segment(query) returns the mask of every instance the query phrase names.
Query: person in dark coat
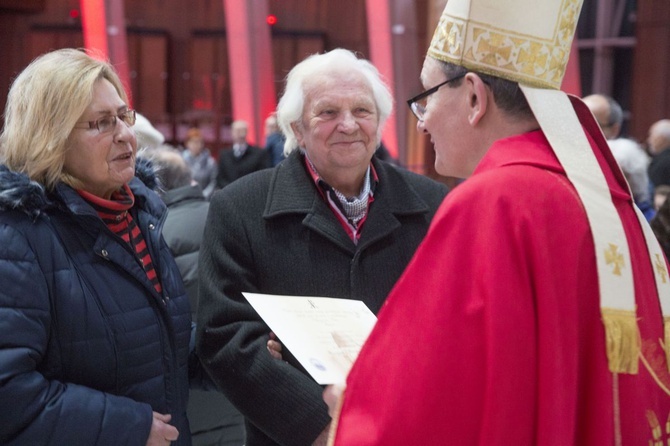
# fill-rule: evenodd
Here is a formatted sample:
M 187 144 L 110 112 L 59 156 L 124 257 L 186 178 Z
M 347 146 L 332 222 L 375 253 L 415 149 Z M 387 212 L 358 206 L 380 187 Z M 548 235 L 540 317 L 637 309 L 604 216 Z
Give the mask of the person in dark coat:
M 231 126 L 232 138 L 233 142 L 232 146 L 222 151 L 219 155 L 219 159 L 217 181 L 217 187 L 222 188 L 241 177 L 255 171 L 271 167 L 271 158 L 268 152 L 262 148 L 248 144 L 247 140 L 248 126 L 247 121 L 235 120 Z
M 285 159 L 284 153 L 285 139 L 278 126 L 276 115 L 273 113 L 267 117 L 264 124 L 265 128 L 265 149 L 271 161 L 270 163 L 273 168 L 275 166 Z
M 277 116 L 291 152 L 277 167 L 245 176 L 213 195 L 200 254 L 200 279 L 197 348 L 207 371 L 246 419 L 247 445 L 325 445 L 330 419 L 321 397 L 323 388 L 310 378 L 287 350 L 282 353 L 286 361 L 275 360 L 267 350 L 270 330 L 240 293 L 253 292 L 286 295 L 321 296 L 362 300 L 376 314 L 428 229 L 432 217 L 448 190 L 440 183 L 373 158 L 385 122 L 392 110 L 392 96 L 373 65 L 346 50 L 336 50 L 301 61 L 289 74 L 285 92 L 279 104 Z
M 182 276 L 191 305 L 192 317 L 195 321 L 198 304 L 198 259 L 209 203 L 205 197 L 201 188 L 192 178 L 192 172 L 178 151 L 161 147 L 157 149 L 142 152 L 141 157 L 149 160 L 156 169 L 161 185 L 160 194 L 168 208 L 168 214 L 165 220 L 163 235 L 174 256 Z M 242 416 L 222 393 L 213 390 L 191 389 L 187 412 L 191 428 L 193 446 L 240 446 L 244 444 L 244 421 Z
M 648 168 L 649 177 L 654 187 L 665 185 L 670 185 L 670 119 L 661 119 L 650 126 L 647 139 L 647 144 L 650 155 L 653 157 Z
M 136 160 L 135 111 L 128 108 L 126 92 L 112 66 L 76 49 L 63 49 L 36 58 L 15 80 L 9 92 L 0 144 L 4 163 L 0 171 L 0 445 L 191 445 L 187 413 L 191 326 L 189 302 L 177 266 L 161 234 L 167 209 L 152 188 L 156 183 L 148 169 Z

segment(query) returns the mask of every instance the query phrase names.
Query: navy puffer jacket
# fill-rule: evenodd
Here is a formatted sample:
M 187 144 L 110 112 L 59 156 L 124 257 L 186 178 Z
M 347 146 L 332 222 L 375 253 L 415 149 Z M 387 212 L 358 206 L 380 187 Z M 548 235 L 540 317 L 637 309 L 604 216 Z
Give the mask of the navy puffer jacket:
M 132 213 L 144 236 L 164 291 L 162 295 L 156 292 L 130 247 L 108 229 L 93 209 L 70 187 L 60 183 L 54 194 L 46 195 L 41 185 L 0 165 L 0 445 L 145 445 L 151 428 L 153 411 L 170 414 L 180 434 L 177 445 L 191 445 L 186 412 L 188 392 L 188 362 L 191 319 L 188 300 L 177 267 L 160 233 L 167 209 L 158 196 L 136 177 L 129 183 L 136 200 Z M 147 167 L 138 164 L 138 176 L 148 173 Z

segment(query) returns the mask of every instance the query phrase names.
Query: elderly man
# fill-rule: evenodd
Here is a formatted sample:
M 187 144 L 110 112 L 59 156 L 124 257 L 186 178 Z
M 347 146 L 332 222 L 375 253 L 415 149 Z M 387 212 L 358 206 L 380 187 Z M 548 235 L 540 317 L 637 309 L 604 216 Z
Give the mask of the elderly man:
M 592 112 L 604 135 L 607 140 L 612 140 L 618 138 L 621 132 L 623 121 L 623 112 L 621 107 L 618 102 L 609 96 L 598 94 L 592 94 L 583 98 L 583 101 Z
M 232 140 L 232 146 L 219 154 L 219 160 L 217 180 L 217 187 L 221 188 L 241 177 L 250 173 L 266 168 L 271 167 L 271 162 L 269 154 L 263 149 L 259 147 L 251 145 L 247 142 L 248 126 L 247 121 L 237 120 L 231 124 Z
M 286 362 L 273 359 L 266 349 L 269 329 L 240 293 L 255 292 L 282 295 L 322 296 L 362 300 L 376 314 L 426 233 L 432 217 L 446 193 L 446 187 L 426 177 L 392 166 L 373 157 L 393 103 L 389 90 L 372 64 L 341 48 L 324 54 L 311 56 L 294 67 L 288 75 L 285 92 L 278 105 L 277 116 L 286 140 L 285 151 L 291 153 L 277 167 L 245 176 L 213 195 L 201 253 L 198 338 L 198 349 L 209 372 L 226 395 L 246 417 L 247 445 L 296 445 L 325 444 L 330 418 L 322 398 L 322 389 L 287 352 L 283 355 Z
M 623 120 L 623 113 L 621 107 L 616 100 L 608 96 L 600 94 L 593 94 L 583 98 L 584 102 L 593 114 L 596 121 L 599 125 L 617 162 L 621 168 L 629 184 L 634 197 L 634 201 L 649 221 L 654 217 L 655 213 L 651 195 L 652 189 L 648 175 L 649 157 L 642 147 L 635 141 L 628 138 L 620 137 Z
M 661 249 L 643 216 L 636 210 L 624 180 L 591 113 L 581 101 L 559 90 L 581 5 L 579 1 L 545 0 L 448 0 L 424 63 L 421 78 L 426 91 L 409 101 L 421 131 L 430 134 L 436 149 L 436 171 L 445 175 L 470 177 L 444 200 L 425 239 L 392 292 L 349 375 L 334 435 L 334 445 L 570 445 L 665 444 L 669 436 L 664 427 L 670 413 L 670 378 L 666 357 L 670 340 L 664 334 L 664 318 L 670 316 L 670 284 Z M 331 387 L 326 395 L 331 405 L 335 393 Z
M 663 119 L 656 122 L 650 126 L 647 139 L 648 149 L 653 158 L 648 170 L 650 179 L 655 187 L 662 185 L 670 185 L 670 149 L 670 132 L 670 119 Z

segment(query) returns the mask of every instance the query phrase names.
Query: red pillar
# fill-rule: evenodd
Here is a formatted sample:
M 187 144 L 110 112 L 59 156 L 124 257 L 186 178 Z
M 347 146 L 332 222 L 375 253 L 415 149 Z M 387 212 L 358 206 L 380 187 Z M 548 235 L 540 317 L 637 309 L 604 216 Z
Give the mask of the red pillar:
M 397 100 L 395 84 L 394 62 L 391 27 L 391 12 L 389 3 L 393 0 L 366 0 L 366 9 L 369 47 L 370 51 L 370 60 L 374 64 L 388 84 L 395 99 L 396 111 L 388 118 L 382 137 L 384 144 L 393 157 L 398 157 L 398 142 L 396 117 L 398 113 L 397 108 L 402 102 Z
M 577 39 L 576 35 L 573 41 L 569 58 L 566 68 L 566 71 L 561 86 L 561 90 L 567 93 L 582 97 L 581 82 L 579 60 L 579 50 L 577 44 Z
M 131 99 L 132 93 L 129 72 L 129 63 L 123 0 L 80 0 L 80 6 L 82 13 L 82 22 L 85 47 L 97 53 L 101 59 L 107 59 L 114 65 L 129 96 L 129 105 L 132 105 Z
M 246 120 L 249 124 L 249 143 L 263 146 L 264 142 L 264 120 L 276 107 L 276 96 L 274 82 L 274 74 L 270 27 L 266 21 L 268 10 L 267 0 L 223 0 L 225 13 L 231 87 L 233 120 Z

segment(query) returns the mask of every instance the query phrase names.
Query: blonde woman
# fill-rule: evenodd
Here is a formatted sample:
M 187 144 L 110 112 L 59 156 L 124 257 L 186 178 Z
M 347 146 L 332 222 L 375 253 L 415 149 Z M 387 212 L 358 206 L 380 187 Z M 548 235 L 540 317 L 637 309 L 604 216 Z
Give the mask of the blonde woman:
M 153 183 L 149 170 L 136 164 L 135 110 L 130 109 L 121 82 L 111 66 L 79 50 L 67 49 L 48 53 L 34 60 L 14 81 L 7 100 L 5 127 L 0 140 L 5 164 L 0 167 L 0 408 L 0 444 L 109 445 L 190 445 L 189 431 L 185 413 L 188 389 L 188 363 L 190 328 L 189 305 L 179 273 L 161 233 L 166 207 L 144 181 Z

